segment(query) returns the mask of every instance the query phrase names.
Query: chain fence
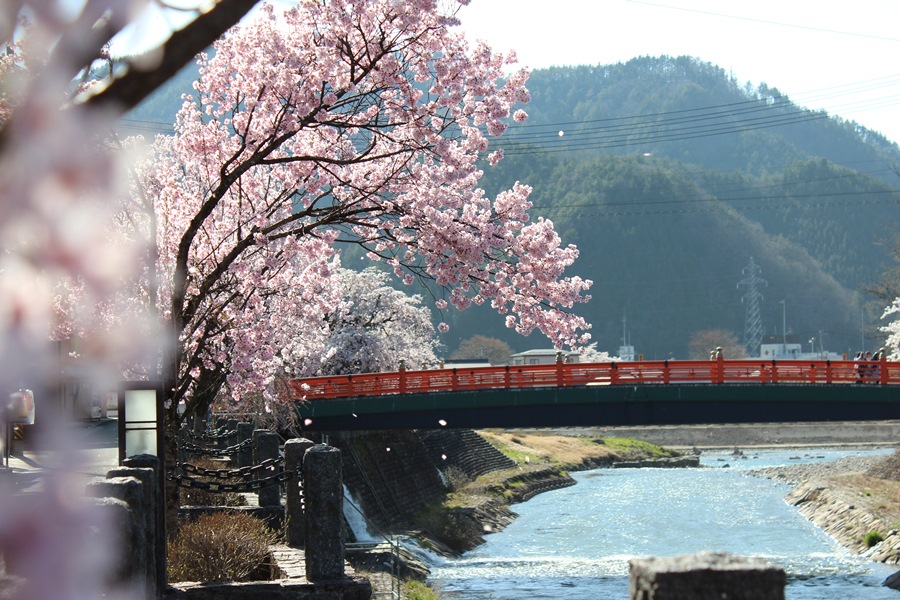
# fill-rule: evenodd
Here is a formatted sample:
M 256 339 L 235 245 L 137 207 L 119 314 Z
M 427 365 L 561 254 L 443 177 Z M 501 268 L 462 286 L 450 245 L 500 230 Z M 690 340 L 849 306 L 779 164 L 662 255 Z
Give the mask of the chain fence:
M 226 457 L 252 447 L 252 439 L 248 439 L 226 448 L 218 449 L 208 448 L 194 444 L 190 442 L 182 442 L 181 449 L 186 453 L 213 456 L 218 457 Z
M 227 469 L 213 469 L 187 462 L 177 462 L 173 471 L 166 478 L 182 488 L 202 490 L 214 493 L 252 493 L 268 487 L 283 484 L 295 478 L 302 480 L 302 469 L 288 471 L 284 470 L 267 476 L 259 476 L 266 472 L 274 471 L 285 462 L 283 457 L 264 459 L 260 464 Z M 182 441 L 179 445 L 181 451 L 186 454 L 211 456 L 217 458 L 225 458 L 253 447 L 253 439 L 249 438 L 244 441 L 225 448 L 210 448 L 187 441 Z M 238 431 L 221 428 L 209 432 L 199 433 L 188 432 L 188 437 L 200 441 L 212 442 L 233 437 Z
M 285 483 L 295 477 L 301 477 L 300 473 L 296 471 L 283 471 L 268 477 L 233 483 L 227 483 L 219 481 L 205 481 L 185 474 L 177 475 L 173 473 L 169 475 L 168 479 L 175 482 L 179 487 L 199 489 L 215 493 L 246 493 L 257 492 L 264 488 Z
M 201 466 L 180 462 L 176 462 L 176 470 L 180 470 L 185 474 L 225 480 L 239 478 L 245 479 L 254 474 L 264 470 L 270 470 L 279 465 L 283 464 L 285 460 L 281 457 L 263 460 L 259 465 L 248 466 L 232 469 L 209 469 Z
M 187 436 L 194 440 L 201 441 L 217 441 L 235 437 L 238 433 L 237 429 L 226 430 L 225 427 L 205 432 L 194 432 L 187 429 Z

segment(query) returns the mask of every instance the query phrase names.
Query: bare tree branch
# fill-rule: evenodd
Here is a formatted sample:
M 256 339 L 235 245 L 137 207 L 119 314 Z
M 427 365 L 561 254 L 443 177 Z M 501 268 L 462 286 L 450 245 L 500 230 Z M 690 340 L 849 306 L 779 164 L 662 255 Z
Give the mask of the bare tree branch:
M 174 32 L 161 48 L 163 54 L 160 64 L 151 71 L 144 71 L 130 63 L 126 74 L 115 80 L 100 92 L 86 100 L 84 104 L 91 107 L 109 107 L 124 112 L 133 108 L 173 76 L 199 53 L 207 48 L 231 27 L 235 25 L 257 4 L 257 0 L 219 0 L 215 8 L 201 15 L 180 30 Z

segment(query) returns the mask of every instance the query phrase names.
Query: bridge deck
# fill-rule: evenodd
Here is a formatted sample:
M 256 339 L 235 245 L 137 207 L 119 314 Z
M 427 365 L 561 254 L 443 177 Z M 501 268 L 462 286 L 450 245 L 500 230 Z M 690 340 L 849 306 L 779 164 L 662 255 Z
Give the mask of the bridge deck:
M 634 363 L 581 363 L 416 371 L 310 378 L 291 381 L 298 398 L 298 410 L 308 429 L 392 429 L 452 427 L 524 427 L 592 425 L 642 425 L 704 423 L 730 423 L 900 419 L 900 395 L 893 386 L 900 383 L 900 363 L 883 361 L 858 364 L 851 361 L 650 361 Z

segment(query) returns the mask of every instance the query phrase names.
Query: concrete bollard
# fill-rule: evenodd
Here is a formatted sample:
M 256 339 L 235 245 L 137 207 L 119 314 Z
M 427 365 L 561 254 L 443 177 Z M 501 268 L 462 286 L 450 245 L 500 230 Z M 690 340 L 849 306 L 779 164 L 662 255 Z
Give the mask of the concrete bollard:
M 151 579 L 147 567 L 147 534 L 148 530 L 143 485 L 139 480 L 133 477 L 114 477 L 109 479 L 90 482 L 85 489 L 87 497 L 94 498 L 113 498 L 124 501 L 128 506 L 135 520 L 135 526 L 129 544 L 122 549 L 124 562 L 133 566 L 129 574 L 137 587 L 146 591 L 148 597 L 152 598 L 151 591 L 156 585 Z
M 111 561 L 106 566 L 106 579 L 105 584 L 110 591 L 121 590 L 127 590 L 135 583 L 135 579 L 141 575 L 141 565 L 132 560 L 131 548 L 140 543 L 138 531 L 137 516 L 125 502 L 115 498 L 105 497 L 103 498 L 93 498 L 97 519 L 105 529 L 102 533 L 107 541 L 112 546 Z M 114 592 L 111 597 L 119 597 Z
M 218 439 L 211 440 L 209 445 L 217 449 L 225 449 L 228 445 L 228 438 L 216 438 Z M 220 433 L 226 431 L 228 420 L 224 418 L 218 418 L 215 423 L 215 433 Z
M 223 444 L 222 448 L 227 448 L 236 444 L 237 436 L 237 429 L 238 421 L 235 419 L 228 419 L 225 426 L 226 430 L 230 435 L 223 439 Z M 237 453 L 233 452 L 229 457 L 232 462 L 232 466 L 236 464 L 236 457 Z
M 725 553 L 701 552 L 696 554 L 671 557 L 634 559 L 629 562 L 629 596 L 630 600 L 734 600 L 784 600 L 786 579 L 784 570 L 757 558 L 741 557 Z
M 344 541 L 343 490 L 341 452 L 336 448 L 319 444 L 307 450 L 304 456 L 303 467 L 304 491 L 306 506 L 305 555 L 306 577 L 310 582 L 339 580 L 344 578 Z
M 299 474 L 288 481 L 285 486 L 285 539 L 288 546 L 295 547 L 303 547 L 305 542 L 305 515 L 303 506 L 302 477 L 302 468 L 304 455 L 308 449 L 314 446 L 314 442 L 304 438 L 294 438 L 286 441 L 284 447 L 285 471 Z
M 253 461 L 255 465 L 260 465 L 263 461 L 279 457 L 279 450 L 280 438 L 276 433 L 265 430 L 255 430 L 252 435 L 254 450 L 254 456 Z M 260 489 L 258 493 L 258 502 L 260 507 L 281 506 L 280 491 L 280 485 L 272 485 L 267 487 Z M 263 471 L 261 477 L 268 477 L 281 471 L 277 467 L 273 470 L 269 470 Z
M 239 468 L 252 465 L 253 455 L 253 448 L 249 445 L 245 445 L 242 449 L 237 452 L 234 461 L 236 467 Z M 237 435 L 236 444 L 243 444 L 248 440 L 252 440 L 253 431 L 255 427 L 252 423 L 237 423 Z
M 155 566 L 156 589 L 161 593 L 165 590 L 167 583 L 167 570 L 166 563 L 167 541 L 165 514 L 165 489 L 162 472 L 163 466 L 158 456 L 147 454 L 141 454 L 124 459 L 122 463 L 124 467 L 136 469 L 150 469 L 153 475 L 151 483 L 147 484 L 148 490 L 147 498 L 149 499 L 148 512 L 154 517 L 153 546 L 156 555 Z
M 192 432 L 189 426 L 184 425 L 178 430 L 177 439 L 177 443 L 176 460 L 179 462 L 188 462 L 188 453 L 185 449 L 187 445 L 193 443 Z
M 144 535 L 145 543 L 145 555 L 148 586 L 148 592 L 151 598 L 158 597 L 160 588 L 159 573 L 157 562 L 159 554 L 157 531 L 157 523 L 159 516 L 157 509 L 157 501 L 156 472 L 151 468 L 137 468 L 121 467 L 107 471 L 107 479 L 117 478 L 132 477 L 140 481 L 143 494 L 143 502 L 146 509 L 142 517 L 146 530 Z

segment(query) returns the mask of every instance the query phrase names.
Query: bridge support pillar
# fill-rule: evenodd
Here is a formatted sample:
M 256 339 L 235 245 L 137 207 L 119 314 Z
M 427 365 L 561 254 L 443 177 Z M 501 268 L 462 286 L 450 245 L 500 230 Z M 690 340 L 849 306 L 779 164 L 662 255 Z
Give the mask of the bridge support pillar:
M 784 570 L 760 559 L 736 556 L 725 553 L 700 552 L 696 554 L 671 557 L 634 559 L 629 562 L 629 600 L 720 600 L 725 597 L 731 600 L 784 600 L 786 577 Z

